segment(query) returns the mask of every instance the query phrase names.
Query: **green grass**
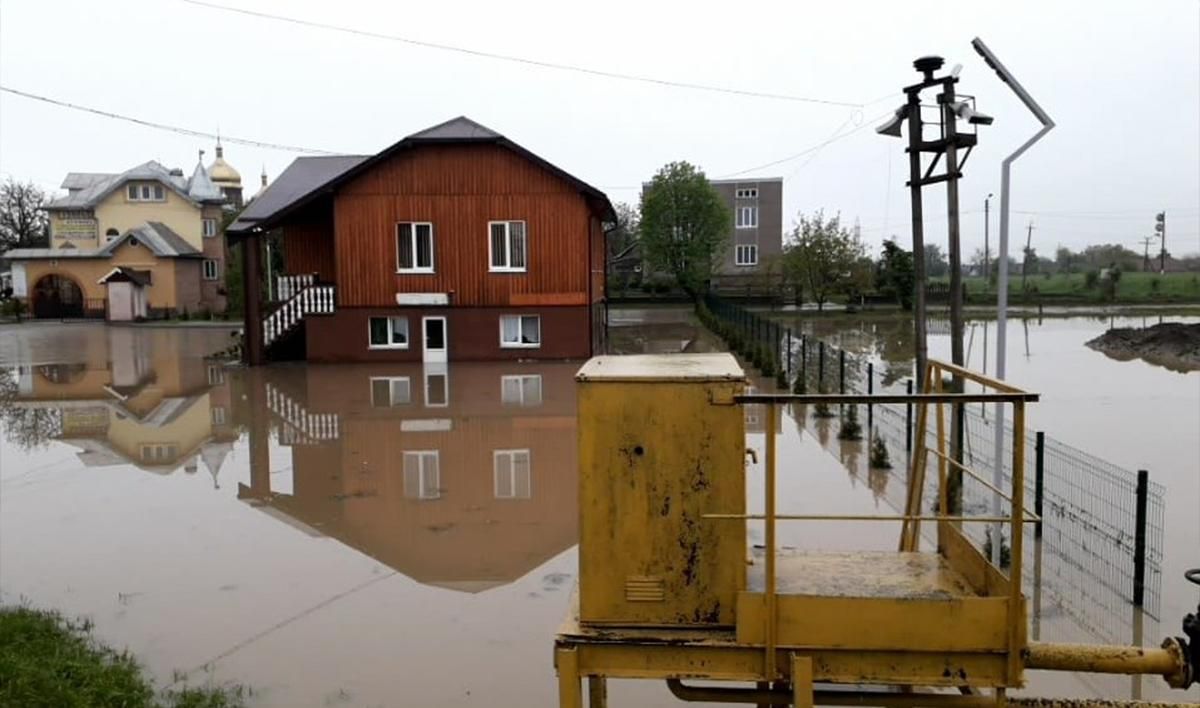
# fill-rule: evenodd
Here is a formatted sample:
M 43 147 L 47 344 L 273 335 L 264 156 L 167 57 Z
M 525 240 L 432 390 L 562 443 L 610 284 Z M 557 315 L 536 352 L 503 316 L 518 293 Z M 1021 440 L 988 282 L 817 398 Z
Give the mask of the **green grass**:
M 130 653 L 105 646 L 91 637 L 91 623 L 85 620 L 71 620 L 58 613 L 22 607 L 0 607 L 0 708 L 241 708 L 249 691 L 243 687 L 185 687 L 157 691 Z
M 1110 297 L 1102 280 L 1089 289 L 1084 273 L 1044 275 L 1031 274 L 1025 281 L 1026 291 L 1022 290 L 1021 275 L 1010 275 L 1009 285 L 1010 301 L 1020 303 L 1023 299 L 1034 303 L 1040 299 L 1049 304 L 1056 302 L 1068 303 L 1087 302 L 1144 303 L 1200 302 L 1200 273 L 1181 273 L 1123 272 L 1120 278 L 1114 296 Z M 981 277 L 964 278 L 969 300 L 988 300 L 995 297 L 996 287 Z

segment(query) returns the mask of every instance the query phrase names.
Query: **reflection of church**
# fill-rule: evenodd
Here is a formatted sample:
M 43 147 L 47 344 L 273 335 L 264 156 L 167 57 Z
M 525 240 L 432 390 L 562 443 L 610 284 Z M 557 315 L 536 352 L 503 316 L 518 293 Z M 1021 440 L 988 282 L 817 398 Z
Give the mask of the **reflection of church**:
M 463 363 L 450 366 L 411 364 L 280 368 L 263 370 L 261 396 L 279 441 L 291 449 L 290 479 L 277 471 L 288 466 L 270 458 L 265 426 L 251 423 L 251 484 L 239 486 L 238 495 L 261 510 L 309 532 L 330 536 L 425 584 L 467 592 L 479 592 L 513 582 L 577 542 L 577 489 L 575 379 L 578 363 Z
M 215 482 L 238 434 L 232 424 L 230 392 L 223 363 L 204 360 L 181 350 L 180 338 L 142 330 L 109 328 L 102 337 L 86 337 L 80 341 L 81 351 L 71 352 L 75 362 L 59 364 L 50 363 L 18 369 L 16 395 L 11 405 L 45 417 L 51 425 L 46 426 L 49 437 L 77 448 L 79 460 L 87 467 L 128 464 L 156 474 L 170 474 L 182 468 L 186 473 L 195 473 L 202 463 Z

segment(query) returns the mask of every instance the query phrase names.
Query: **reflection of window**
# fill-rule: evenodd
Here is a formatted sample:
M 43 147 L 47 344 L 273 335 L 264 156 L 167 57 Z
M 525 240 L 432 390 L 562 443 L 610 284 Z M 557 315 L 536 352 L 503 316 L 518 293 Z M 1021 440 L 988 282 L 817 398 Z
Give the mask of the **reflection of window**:
M 408 377 L 372 377 L 370 381 L 371 391 L 371 406 L 376 407 L 390 407 L 404 405 L 411 402 L 411 385 Z
M 178 449 L 176 445 L 172 444 L 145 444 L 140 446 L 140 457 L 142 462 L 153 463 L 169 462 L 175 459 L 178 454 Z
M 448 405 L 448 376 L 444 373 L 425 373 L 425 405 L 433 407 L 443 407 Z
M 75 363 L 73 364 L 48 364 L 39 366 L 37 370 L 40 376 L 51 383 L 68 383 L 79 379 L 86 371 L 86 365 L 81 363 Z
M 404 497 L 412 499 L 439 499 L 440 493 L 439 451 L 403 451 Z
M 396 266 L 397 272 L 421 272 L 430 273 L 434 272 L 433 258 L 432 223 L 397 223 L 396 240 L 397 245 Z
M 404 317 L 371 317 L 369 321 L 369 348 L 388 348 L 407 349 L 409 345 L 409 336 L 408 319 Z
M 531 498 L 531 473 L 530 450 L 494 450 L 494 496 L 499 499 L 526 499 Z
M 213 259 L 205 259 L 202 264 L 203 272 L 203 280 L 212 281 L 218 280 L 219 276 L 219 264 L 217 260 Z
M 755 206 L 739 206 L 736 212 L 736 228 L 752 228 L 757 227 L 758 208 Z
M 521 272 L 526 270 L 526 244 L 525 221 L 509 221 L 507 222 L 489 222 L 489 235 L 490 271 L 516 271 Z
M 501 379 L 501 395 L 502 403 L 509 405 L 530 406 L 540 405 L 542 401 L 542 375 L 503 375 Z
M 226 422 L 226 409 L 222 406 L 216 406 L 211 409 L 211 421 L 213 425 L 224 425 Z
M 519 348 L 523 347 L 532 348 L 539 347 L 541 343 L 540 322 L 540 317 L 535 315 L 506 315 L 500 317 L 501 348 Z
M 757 245 L 737 245 L 735 249 L 735 264 L 739 266 L 752 266 L 757 264 Z
M 212 386 L 219 385 L 225 382 L 225 374 L 222 365 L 209 365 L 207 368 L 207 376 L 208 384 Z
M 748 427 L 760 425 L 760 415 L 762 404 L 750 404 L 744 406 L 745 424 Z M 747 385 L 744 392 L 748 395 L 757 392 L 756 386 Z

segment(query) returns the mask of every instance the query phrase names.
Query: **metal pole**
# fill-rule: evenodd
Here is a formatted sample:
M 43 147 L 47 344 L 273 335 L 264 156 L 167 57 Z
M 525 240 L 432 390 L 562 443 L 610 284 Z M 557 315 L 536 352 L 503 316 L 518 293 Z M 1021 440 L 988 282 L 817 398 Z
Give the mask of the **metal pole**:
M 1044 126 L 1002 162 L 1001 188 L 1000 242 L 998 255 L 997 310 L 997 349 L 995 379 L 1003 381 L 1006 375 L 1007 305 L 1008 291 L 1008 250 L 1010 211 L 1010 175 L 1012 163 L 1053 128 L 1055 124 L 1045 112 L 978 37 L 971 42 L 974 48 L 997 73 L 1002 81 L 1007 84 Z M 996 403 L 994 420 L 995 431 L 994 442 L 994 484 L 1000 487 L 1003 475 L 1004 410 L 1002 404 Z M 1024 432 L 1013 429 L 1017 436 Z
M 791 382 L 792 364 L 792 357 L 791 353 L 792 347 L 792 331 L 790 327 L 786 331 L 786 340 L 787 344 L 786 349 L 786 377 L 789 383 Z
M 807 386 L 808 382 L 807 373 L 807 343 L 808 339 L 806 335 L 801 334 L 800 340 L 801 348 L 801 354 L 800 369 L 798 373 L 798 380 L 802 381 L 801 388 L 801 392 L 807 392 Z
M 907 92 L 907 109 L 910 171 L 909 184 L 910 189 L 912 236 L 915 287 L 914 302 L 914 327 L 916 355 L 916 377 L 923 391 L 927 354 L 926 331 L 926 281 L 923 232 L 923 210 L 921 192 L 922 171 L 920 145 L 922 141 L 922 122 L 920 111 L 919 89 L 912 89 Z
M 989 248 L 990 204 L 990 198 L 993 196 L 990 192 L 985 199 L 985 230 L 984 228 L 985 240 L 983 274 L 985 282 L 984 291 L 989 281 Z
M 846 353 L 844 349 L 839 349 L 839 393 L 846 393 Z
M 1037 431 L 1035 438 L 1035 513 L 1039 518 L 1035 526 L 1035 538 L 1041 539 L 1043 534 L 1043 523 L 1042 519 L 1044 495 L 1044 465 L 1045 435 L 1043 431 Z
M 1137 607 L 1144 607 L 1145 581 L 1145 566 L 1147 523 L 1148 477 L 1148 470 L 1138 470 L 1137 474 L 1134 564 L 1133 597 L 1133 604 Z
M 873 362 L 868 361 L 867 366 L 867 394 L 874 394 L 873 377 L 874 368 L 873 366 Z M 868 422 L 868 427 L 869 429 L 873 427 L 873 404 L 867 404 Z
M 818 341 L 818 377 L 817 375 L 818 390 L 820 393 L 824 393 L 823 384 L 823 377 L 825 357 L 825 344 L 823 340 Z

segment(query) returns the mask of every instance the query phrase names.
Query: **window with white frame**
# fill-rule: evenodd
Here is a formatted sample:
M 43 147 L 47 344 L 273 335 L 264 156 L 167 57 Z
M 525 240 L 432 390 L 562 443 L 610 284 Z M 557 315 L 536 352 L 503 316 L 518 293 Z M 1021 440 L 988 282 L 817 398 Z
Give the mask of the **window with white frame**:
M 448 373 L 435 373 L 426 371 L 424 376 L 425 390 L 425 407 L 444 407 L 448 406 Z
M 508 272 L 524 272 L 526 268 L 526 225 L 524 221 L 494 221 L 489 223 L 489 254 L 491 271 Z
M 207 368 L 207 381 L 210 386 L 216 386 L 225 383 L 225 374 L 223 366 L 218 364 L 210 364 Z
M 758 224 L 758 206 L 739 206 L 736 210 L 736 219 L 735 224 L 736 228 L 755 228 Z
M 227 412 L 225 407 L 221 406 L 216 406 L 211 409 L 211 421 L 213 425 L 225 425 L 227 418 Z
M 217 220 L 212 218 L 202 218 L 202 235 L 205 237 L 215 237 L 217 234 Z
M 758 196 L 758 188 L 741 188 L 735 190 L 735 197 L 738 199 L 756 199 Z
M 542 404 L 542 375 L 503 375 L 501 379 L 501 399 L 503 404 L 519 406 L 536 406 Z
M 433 235 L 432 224 L 425 222 L 401 222 L 396 225 L 396 268 L 399 273 L 434 273 Z
M 433 500 L 440 498 L 440 477 L 439 450 L 427 450 L 425 451 L 403 451 L 403 478 L 404 497 L 412 499 Z
M 204 280 L 214 281 L 219 279 L 219 262 L 214 259 L 205 259 L 202 264 L 202 271 Z
M 541 346 L 540 317 L 535 315 L 504 315 L 499 318 L 500 324 L 500 342 L 502 348 L 536 348 Z
M 407 317 L 390 316 L 392 317 L 369 317 L 369 349 L 407 349 L 409 345 L 409 330 Z
M 142 462 L 151 463 L 163 463 L 173 461 L 178 455 L 178 449 L 177 445 L 171 444 L 144 444 L 140 446 L 140 456 Z
M 498 499 L 531 499 L 531 463 L 530 452 L 527 448 L 518 450 L 495 450 L 493 455 L 494 465 L 494 496 Z
M 387 408 L 405 405 L 411 402 L 411 385 L 409 377 L 370 377 L 370 383 L 371 403 L 372 407 L 381 408 Z
M 150 183 L 131 183 L 127 185 L 127 199 L 130 201 L 165 201 L 165 189 L 162 184 Z
M 758 252 L 757 245 L 750 244 L 750 245 L 741 244 L 735 246 L 735 265 L 742 266 L 752 266 L 757 264 L 758 260 Z

